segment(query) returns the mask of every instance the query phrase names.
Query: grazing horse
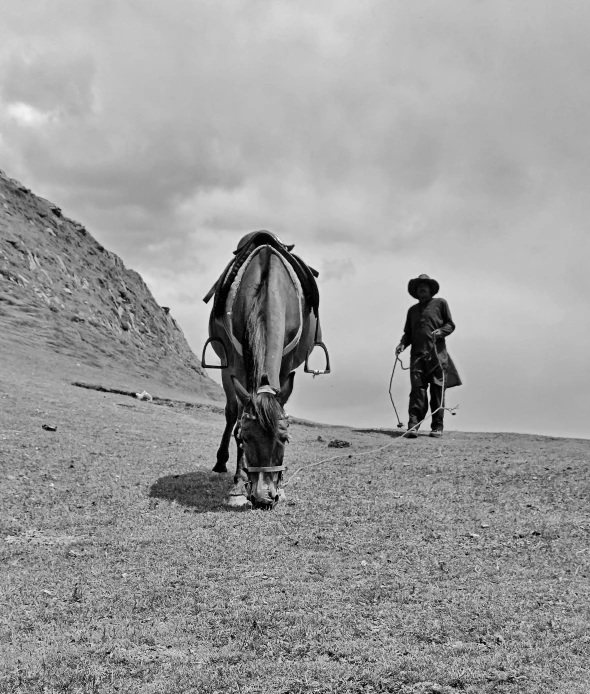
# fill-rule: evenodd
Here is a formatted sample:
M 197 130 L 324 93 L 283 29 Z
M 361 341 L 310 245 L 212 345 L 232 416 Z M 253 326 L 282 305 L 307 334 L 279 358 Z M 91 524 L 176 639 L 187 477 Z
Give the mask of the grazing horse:
M 292 392 L 296 368 L 304 362 L 316 343 L 322 346 L 316 307 L 311 306 L 301 280 L 301 266 L 310 271 L 299 259 L 270 232 L 257 232 L 258 243 L 251 244 L 244 259 L 228 278 L 222 275 L 215 288 L 222 305 L 213 309 L 209 323 L 209 339 L 205 346 L 210 343 L 222 361 L 222 382 L 226 397 L 225 416 L 226 422 L 213 471 L 221 473 L 226 472 L 232 428 L 238 448 L 236 471 L 229 501 L 230 505 L 243 505 L 248 498 L 254 506 L 272 508 L 282 495 L 280 484 L 282 477 L 285 446 L 289 439 L 288 420 L 284 407 Z M 226 288 L 224 296 L 220 298 L 220 287 L 224 280 Z M 293 257 L 300 265 L 293 266 Z

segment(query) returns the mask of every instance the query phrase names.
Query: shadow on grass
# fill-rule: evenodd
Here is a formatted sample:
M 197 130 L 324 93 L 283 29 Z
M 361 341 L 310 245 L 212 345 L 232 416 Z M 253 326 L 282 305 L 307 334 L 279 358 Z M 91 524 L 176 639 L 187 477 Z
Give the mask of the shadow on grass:
M 160 478 L 150 487 L 149 497 L 163 499 L 169 501 L 174 501 L 198 513 L 215 511 L 216 512 L 229 510 L 224 504 L 233 479 L 232 474 L 222 475 L 205 470 L 200 470 L 188 473 L 172 475 Z
M 353 431 L 363 433 L 372 433 L 383 434 L 389 436 L 393 438 L 397 438 L 402 437 L 406 432 L 406 428 L 402 429 L 400 428 L 396 429 L 378 428 L 355 428 Z M 417 432 L 419 436 L 421 432 Z

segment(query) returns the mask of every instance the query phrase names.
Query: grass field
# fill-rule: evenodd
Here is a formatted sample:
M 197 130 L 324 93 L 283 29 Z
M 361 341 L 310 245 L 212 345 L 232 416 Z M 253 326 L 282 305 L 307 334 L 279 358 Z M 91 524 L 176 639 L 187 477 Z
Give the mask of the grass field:
M 342 459 L 302 470 L 286 488 L 287 500 L 271 512 L 227 510 L 221 503 L 231 480 L 210 473 L 224 421 L 218 408 L 202 403 L 160 405 L 71 386 L 77 380 L 114 385 L 114 374 L 77 367 L 68 361 L 38 362 L 34 356 L 11 354 L 0 364 L 0 693 L 155 693 L 349 692 L 587 694 L 590 690 L 590 536 L 589 481 L 590 441 L 505 434 L 448 433 L 441 441 L 422 436 L 412 441 L 377 432 L 294 424 L 286 480 L 298 467 L 340 454 Z M 331 438 L 346 439 L 352 447 L 339 450 L 326 447 Z

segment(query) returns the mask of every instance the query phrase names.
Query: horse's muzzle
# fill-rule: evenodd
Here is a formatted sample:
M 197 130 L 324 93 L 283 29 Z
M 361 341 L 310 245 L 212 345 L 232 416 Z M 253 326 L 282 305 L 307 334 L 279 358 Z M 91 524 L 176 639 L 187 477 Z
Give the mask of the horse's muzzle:
M 250 501 L 253 508 L 263 510 L 272 510 L 279 501 L 279 497 L 278 495 L 273 499 L 255 499 L 254 497 L 250 497 Z
M 247 487 L 248 491 L 248 499 L 254 507 L 270 509 L 274 507 L 278 502 L 280 498 L 278 487 L 278 483 L 273 479 L 278 473 L 271 473 L 261 472 L 259 473 L 250 473 L 251 479 L 250 483 Z

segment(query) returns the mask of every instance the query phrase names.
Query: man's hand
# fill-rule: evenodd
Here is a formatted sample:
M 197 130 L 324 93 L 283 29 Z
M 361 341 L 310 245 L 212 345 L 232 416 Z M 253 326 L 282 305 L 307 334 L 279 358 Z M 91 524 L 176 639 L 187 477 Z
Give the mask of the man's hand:
M 435 341 L 443 337 L 443 336 L 440 330 L 438 329 L 437 329 L 433 331 L 432 336 Z
M 405 347 L 401 342 L 396 348 L 395 351 L 395 355 L 398 356 L 404 351 Z

